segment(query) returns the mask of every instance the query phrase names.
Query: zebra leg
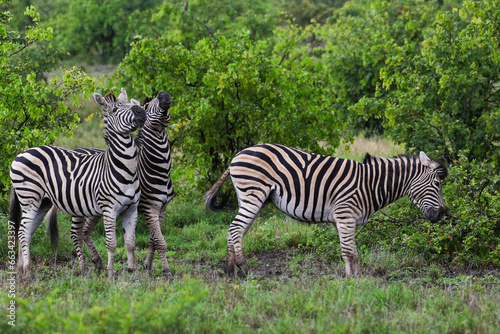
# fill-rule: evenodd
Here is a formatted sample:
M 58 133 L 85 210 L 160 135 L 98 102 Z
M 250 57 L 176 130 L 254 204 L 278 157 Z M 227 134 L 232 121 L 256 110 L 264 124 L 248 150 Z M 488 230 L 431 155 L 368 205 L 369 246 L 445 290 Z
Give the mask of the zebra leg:
M 172 277 L 173 277 L 172 273 L 168 264 L 166 252 L 167 252 L 167 245 L 164 237 L 162 233 L 161 232 L 161 226 L 163 223 L 165 218 L 167 205 L 171 201 L 169 200 L 163 207 L 160 212 L 159 219 L 159 226 L 158 230 L 159 230 L 161 236 L 161 240 L 159 241 L 163 241 L 165 250 L 164 253 L 165 260 L 164 264 L 162 259 L 163 271 L 163 272 L 166 278 L 168 279 Z M 156 245 L 155 243 L 155 247 L 156 249 Z M 160 256 L 161 258 L 161 253 Z
M 240 206 L 238 213 L 229 227 L 227 238 L 228 242 L 228 247 L 226 267 L 227 276 L 234 276 L 235 265 L 241 269 L 240 276 L 245 277 L 248 272 L 248 268 L 242 244 L 242 240 L 245 235 L 253 223 L 260 209 L 260 206 L 257 211 L 251 210 Z
M 135 253 L 135 232 L 138 214 L 137 209 L 137 204 L 130 206 L 122 215 L 122 223 L 124 235 L 124 240 L 127 253 L 128 266 L 128 270 L 132 272 L 136 270 L 137 266 L 134 251 Z
M 152 264 L 154 255 L 155 245 L 155 239 L 152 231 L 150 228 L 149 235 L 149 243 L 147 255 L 145 260 L 144 261 L 143 265 L 146 270 L 151 271 L 152 269 Z
M 117 246 L 116 235 L 116 217 L 108 213 L 104 213 L 103 217 L 105 233 L 106 237 L 106 247 L 108 255 L 108 261 L 106 269 L 107 270 L 108 280 L 111 281 L 113 280 L 115 271 L 114 266 L 114 254 L 116 250 Z
M 89 270 L 83 252 L 83 228 L 85 220 L 85 217 L 72 217 L 72 225 L 70 234 L 75 248 L 81 271 L 82 276 L 83 275 L 87 274 Z
M 29 206 L 27 210 L 23 210 L 23 213 L 18 234 L 19 243 L 18 264 L 18 268 L 20 273 L 21 279 L 26 279 L 28 280 L 32 278 L 31 271 L 30 249 L 29 249 L 32 237 L 35 231 L 40 225 L 44 217 L 53 204 L 46 198 L 38 206 L 32 202 Z
M 355 234 L 356 220 L 351 217 L 337 217 L 340 215 L 337 215 L 336 220 L 337 225 L 337 229 L 339 236 L 341 247 L 342 257 L 345 264 L 346 272 L 346 276 L 358 276 L 359 272 L 358 261 L 358 255 L 356 246 L 355 241 Z
M 92 239 L 92 232 L 99 221 L 101 217 L 98 216 L 94 217 L 87 217 L 84 224 L 83 229 L 83 239 L 91 255 L 91 259 L 95 266 L 97 271 L 99 272 L 103 270 L 103 264 L 102 259 L 95 246 Z
M 145 213 L 145 215 L 150 233 L 150 238 L 148 252 L 144 265 L 148 270 L 152 270 L 152 262 L 154 255 L 154 251 L 157 250 L 159 255 L 162 262 L 163 272 L 166 278 L 168 279 L 172 277 L 172 273 L 169 267 L 167 258 L 166 253 L 167 249 L 167 245 L 161 231 L 161 224 L 165 215 L 166 206 L 162 211 L 162 213 L 154 212 L 149 212 Z
M 225 273 L 230 277 L 234 277 L 234 273 L 236 262 L 236 254 L 234 246 L 233 239 L 230 232 L 228 230 L 227 239 L 227 255 Z

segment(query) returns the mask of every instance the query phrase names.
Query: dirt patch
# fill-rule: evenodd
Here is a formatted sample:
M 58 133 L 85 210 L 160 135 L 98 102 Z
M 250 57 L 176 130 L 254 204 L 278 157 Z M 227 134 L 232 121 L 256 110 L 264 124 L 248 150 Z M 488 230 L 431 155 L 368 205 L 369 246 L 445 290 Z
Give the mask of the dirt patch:
M 308 280 L 321 278 L 338 279 L 345 278 L 345 268 L 342 262 L 337 263 L 323 259 L 313 251 L 305 251 L 294 249 L 284 249 L 252 254 L 247 257 L 247 262 L 249 266 L 249 274 L 247 279 L 256 280 L 269 279 L 279 281 L 290 279 L 299 279 Z M 472 283 L 479 280 L 486 282 L 491 281 L 491 288 L 498 285 L 500 274 L 500 268 L 486 268 L 482 269 L 466 268 L 451 268 L 434 266 L 422 268 L 417 271 L 402 267 L 400 270 L 392 271 L 381 268 L 374 268 L 367 265 L 361 267 L 361 277 L 372 277 L 382 281 L 398 281 L 411 284 L 435 284 L 449 290 L 453 286 L 455 277 L 460 282 L 468 281 Z M 186 275 L 211 283 L 228 280 L 224 271 L 225 265 L 224 261 L 190 261 L 172 258 L 168 260 L 174 272 L 174 279 L 182 279 Z M 45 261 L 41 263 L 35 263 L 33 267 L 37 280 L 46 280 L 62 275 L 80 276 L 77 260 L 68 262 L 60 261 Z M 126 270 L 126 261 L 120 262 L 121 267 L 116 276 L 122 280 L 131 275 Z M 135 275 L 137 279 L 142 278 L 146 279 L 149 275 L 140 264 Z M 151 279 L 156 280 L 165 279 L 158 267 Z M 93 276 L 99 275 L 94 270 L 93 266 L 89 263 L 91 271 L 88 275 Z M 0 270 L 6 270 L 5 265 L 0 265 Z

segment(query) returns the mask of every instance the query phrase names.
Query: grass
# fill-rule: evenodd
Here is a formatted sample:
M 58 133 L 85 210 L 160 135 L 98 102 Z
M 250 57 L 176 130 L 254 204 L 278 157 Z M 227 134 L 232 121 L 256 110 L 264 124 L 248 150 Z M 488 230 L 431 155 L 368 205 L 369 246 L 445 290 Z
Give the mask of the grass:
M 69 267 L 56 276 L 46 271 L 35 284 L 21 288 L 15 300 L 17 307 L 17 327 L 11 328 L 4 321 L 0 326 L 3 331 L 28 333 L 47 332 L 72 332 L 77 333 L 100 332 L 123 333 L 134 332 L 205 333 L 250 332 L 275 333 L 494 333 L 500 324 L 498 316 L 498 307 L 500 300 L 498 285 L 481 282 L 462 282 L 452 288 L 441 288 L 435 285 L 389 282 L 376 278 L 347 279 L 327 276 L 311 279 L 306 274 L 295 277 L 268 277 L 238 281 L 227 281 L 221 278 L 201 279 L 187 274 L 173 282 L 152 280 L 143 273 L 124 276 L 110 283 L 104 278 L 77 278 Z M 0 300 L 3 308 L 9 301 L 3 294 Z
M 224 333 L 228 332 L 299 333 L 493 333 L 500 324 L 500 271 L 451 273 L 444 267 L 427 263 L 420 254 L 378 247 L 360 249 L 360 263 L 363 274 L 359 279 L 345 278 L 343 262 L 315 253 L 318 233 L 324 233 L 322 226 L 299 223 L 272 209 L 267 209 L 250 230 L 243 241 L 251 272 L 246 280 L 226 280 L 222 269 L 225 256 L 225 238 L 233 213 L 212 214 L 206 212 L 200 203 L 176 203 L 174 199 L 162 229 L 169 248 L 168 257 L 175 279 L 170 282 L 161 279 L 161 264 L 156 254 L 154 276 L 150 277 L 142 270 L 132 273 L 126 272 L 126 257 L 121 233 L 117 233 L 119 246 L 116 257 L 118 276 L 113 283 L 93 272 L 81 278 L 69 235 L 70 217 L 60 213 L 60 247 L 57 252 L 50 247 L 45 232 L 45 222 L 36 232 L 31 245 L 37 280 L 28 284 L 16 283 L 16 296 L 14 300 L 6 293 L 0 294 L 0 305 L 4 310 L 12 299 L 16 304 L 16 327 L 10 327 L 6 321 L 0 323 L 0 331 L 29 333 L 46 332 L 118 332 Z M 143 219 L 138 222 L 136 255 L 141 262 L 146 256 L 148 235 Z M 105 255 L 105 242 L 101 223 L 93 234 L 101 254 Z M 3 270 L 1 284 L 2 291 L 8 291 L 7 271 Z M 6 263 L 7 249 L 3 243 L 0 247 L 0 263 Z M 6 235 L 6 218 L 1 218 L 1 235 Z M 185 216 L 186 207 L 192 208 Z
M 404 146 L 398 145 L 392 142 L 376 136 L 367 138 L 362 135 L 359 135 L 352 144 L 342 143 L 335 153 L 335 156 L 342 158 L 355 160 L 362 162 L 366 154 L 368 153 L 373 156 L 386 157 L 393 157 L 404 153 Z

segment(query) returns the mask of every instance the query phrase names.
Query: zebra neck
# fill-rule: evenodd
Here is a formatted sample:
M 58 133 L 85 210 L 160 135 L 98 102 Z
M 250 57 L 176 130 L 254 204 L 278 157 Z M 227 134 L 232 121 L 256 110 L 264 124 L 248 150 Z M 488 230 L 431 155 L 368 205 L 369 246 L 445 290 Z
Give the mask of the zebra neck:
M 365 165 L 365 174 L 366 186 L 370 195 L 369 196 L 373 208 L 373 212 L 388 205 L 402 197 L 408 194 L 412 178 L 415 172 L 414 164 L 411 157 L 405 156 L 393 159 L 379 158 L 372 158 L 371 162 Z
M 139 139 L 137 144 L 141 150 L 147 150 L 149 145 L 146 144 L 150 142 L 154 143 L 154 149 L 157 151 L 163 151 L 170 146 L 169 142 L 165 128 L 160 128 L 160 129 L 152 127 L 151 125 L 146 123 L 140 132 Z
M 129 133 L 127 134 L 113 133 L 106 136 L 106 142 L 108 146 L 107 154 L 108 158 L 116 161 L 120 160 L 126 165 L 130 165 L 129 168 L 135 170 L 137 162 L 136 161 L 137 154 L 137 150 L 133 136 Z M 128 163 L 130 161 L 134 162 L 132 164 Z

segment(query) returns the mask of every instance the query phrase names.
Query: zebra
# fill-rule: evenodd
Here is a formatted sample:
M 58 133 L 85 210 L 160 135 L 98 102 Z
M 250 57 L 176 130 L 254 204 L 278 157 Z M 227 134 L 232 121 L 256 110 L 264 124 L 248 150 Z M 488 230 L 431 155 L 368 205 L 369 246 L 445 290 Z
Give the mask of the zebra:
M 170 142 L 165 129 L 170 123 L 169 109 L 171 105 L 171 96 L 165 92 L 161 92 L 156 97 L 144 105 L 147 115 L 145 125 L 140 129 L 136 139 L 139 150 L 138 157 L 138 169 L 141 193 L 138 209 L 139 214 L 144 214 L 150 233 L 148 252 L 143 265 L 147 270 L 151 270 L 154 253 L 157 249 L 163 266 L 163 272 L 166 278 L 172 277 L 166 254 L 167 245 L 161 231 L 161 224 L 165 217 L 167 205 L 173 197 L 174 193 L 173 184 L 170 177 L 172 159 Z M 91 238 L 91 233 L 101 217 L 87 217 L 83 229 L 83 237 L 97 270 L 102 270 L 102 260 Z M 74 150 L 83 154 L 94 154 L 102 151 L 94 148 L 81 148 Z
M 239 210 L 229 228 L 227 236 L 227 252 L 226 269 L 229 276 L 234 276 L 235 265 L 246 275 L 248 270 L 242 244 L 242 240 L 263 207 L 270 202 L 287 215 L 300 221 L 312 223 L 325 222 L 333 223 L 339 235 L 342 256 L 347 276 L 359 275 L 358 256 L 355 241 L 355 227 L 366 223 L 369 217 L 378 210 L 406 195 L 421 209 L 426 219 L 437 221 L 441 219 L 445 210 L 441 188 L 441 184 L 447 174 L 447 167 L 439 161 L 428 157 L 423 151 L 417 156 L 400 156 L 393 159 L 374 157 L 367 154 L 363 162 L 310 153 L 278 144 L 259 144 L 240 151 L 232 160 L 228 168 L 205 195 L 205 201 L 207 208 L 213 211 L 221 210 L 225 204 L 217 202 L 217 195 L 222 185 L 230 174 L 237 195 Z
M 14 222 L 19 240 L 19 271 L 23 278 L 29 277 L 31 264 L 29 246 L 34 232 L 39 226 L 46 213 L 53 205 L 74 217 L 71 231 L 71 235 L 83 273 L 87 271 L 82 251 L 82 240 L 81 236 L 84 217 L 93 216 L 103 216 L 106 234 L 106 246 L 108 254 L 108 278 L 112 279 L 114 275 L 114 253 L 117 246 L 115 232 L 116 218 L 122 215 L 129 270 L 136 270 L 136 262 L 134 253 L 135 245 L 135 228 L 137 217 L 137 208 L 140 196 L 139 179 L 137 171 L 137 149 L 131 133 L 146 122 L 145 110 L 135 103 L 128 103 L 126 91 L 122 88 L 118 100 L 111 92 L 104 97 L 98 93 L 93 94 L 94 101 L 102 110 L 104 117 L 105 140 L 109 150 L 93 155 L 88 155 L 53 146 L 41 146 L 30 148 L 16 157 L 11 166 L 10 175 L 12 184 L 10 210 L 10 220 Z

